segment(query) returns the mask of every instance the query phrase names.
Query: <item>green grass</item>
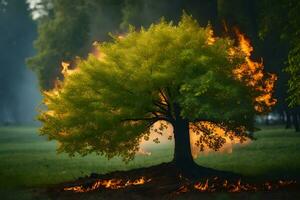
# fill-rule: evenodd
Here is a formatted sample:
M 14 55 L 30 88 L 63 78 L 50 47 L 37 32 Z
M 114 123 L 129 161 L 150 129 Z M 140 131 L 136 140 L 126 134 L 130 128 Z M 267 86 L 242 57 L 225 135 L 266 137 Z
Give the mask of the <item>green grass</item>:
M 123 170 L 148 166 L 171 160 L 173 151 L 171 146 L 160 147 L 153 150 L 151 156 L 138 155 L 135 160 L 126 165 L 120 158 L 115 158 L 109 161 L 103 157 L 94 155 L 90 155 L 85 157 L 75 157 L 71 158 L 64 154 L 56 154 L 55 150 L 56 146 L 55 142 L 50 142 L 37 134 L 37 128 L 33 127 L 0 127 L 0 188 L 33 187 L 57 183 L 73 179 L 90 174 L 91 172 L 102 173 L 118 170 Z M 300 164 L 300 135 L 291 130 L 286 130 L 279 127 L 265 128 L 256 134 L 257 140 L 246 146 L 234 148 L 233 153 L 229 154 L 214 153 L 201 156 L 196 161 L 202 165 L 214 168 L 237 172 L 246 175 L 260 176 L 269 175 L 292 175 L 299 174 Z
M 31 127 L 0 127 L 0 188 L 23 187 L 28 187 L 52 184 L 75 179 L 82 176 L 88 175 L 92 172 L 99 173 L 105 173 L 117 170 L 124 170 L 152 165 L 170 161 L 172 157 L 172 149 L 169 147 L 159 148 L 154 151 L 151 156 L 145 156 L 139 155 L 131 162 L 126 164 L 119 158 L 115 158 L 108 161 L 106 158 L 95 155 L 91 155 L 84 157 L 77 156 L 71 158 L 65 154 L 56 154 L 56 143 L 52 141 L 48 141 L 43 137 L 38 135 L 37 128 Z
M 257 140 L 251 142 L 251 144 L 234 148 L 233 153 L 229 154 L 225 154 L 215 153 L 204 156 L 197 159 L 197 163 L 210 167 L 239 173 L 250 176 L 289 177 L 300 176 L 299 168 L 300 170 L 300 134 L 291 129 L 287 130 L 280 127 L 265 127 L 260 131 L 254 134 Z

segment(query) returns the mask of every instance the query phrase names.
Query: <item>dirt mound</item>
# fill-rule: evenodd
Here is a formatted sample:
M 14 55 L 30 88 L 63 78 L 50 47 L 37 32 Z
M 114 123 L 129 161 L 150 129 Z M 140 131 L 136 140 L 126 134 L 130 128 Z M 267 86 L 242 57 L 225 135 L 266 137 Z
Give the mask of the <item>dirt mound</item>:
M 172 163 L 164 163 L 159 165 L 145 168 L 134 169 L 127 171 L 118 171 L 106 174 L 91 174 L 90 176 L 79 178 L 78 180 L 64 183 L 47 188 L 42 194 L 51 199 L 182 199 L 198 199 L 201 197 L 205 199 L 210 199 L 218 195 L 229 196 L 234 199 L 244 198 L 244 195 L 250 192 L 250 196 L 254 192 L 258 193 L 262 195 L 266 194 L 271 196 L 265 198 L 272 198 L 273 195 L 289 195 L 294 194 L 300 196 L 297 192 L 299 186 L 295 180 L 280 180 L 274 181 L 256 182 L 252 179 L 243 180 L 239 179 L 225 179 L 217 177 L 206 177 L 196 180 L 185 178 L 175 167 Z

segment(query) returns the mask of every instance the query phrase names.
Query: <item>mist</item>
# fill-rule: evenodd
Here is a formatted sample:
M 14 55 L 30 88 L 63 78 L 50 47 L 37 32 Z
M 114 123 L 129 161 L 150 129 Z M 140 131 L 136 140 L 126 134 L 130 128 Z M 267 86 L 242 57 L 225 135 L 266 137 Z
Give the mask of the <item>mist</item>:
M 37 79 L 33 72 L 26 66 L 26 58 L 34 54 L 33 42 L 36 37 L 36 25 L 30 17 L 25 1 L 15 0 L 11 0 L 6 2 L 2 0 L 0 12 L 0 125 L 29 125 L 38 124 L 35 119 L 37 106 L 41 100 L 41 96 L 38 87 Z

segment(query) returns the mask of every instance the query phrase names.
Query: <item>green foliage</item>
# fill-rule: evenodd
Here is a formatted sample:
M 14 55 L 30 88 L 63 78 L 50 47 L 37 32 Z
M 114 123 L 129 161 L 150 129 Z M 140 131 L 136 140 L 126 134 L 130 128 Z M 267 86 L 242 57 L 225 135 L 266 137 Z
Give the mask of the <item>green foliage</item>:
M 285 69 L 291 76 L 288 83 L 289 87 L 289 93 L 290 95 L 288 99 L 290 103 L 290 106 L 299 106 L 300 104 L 300 44 L 300 40 L 299 39 L 298 44 L 295 44 L 295 47 L 290 51 L 288 61 L 288 67 Z
M 47 18 L 43 18 L 39 23 L 38 30 L 38 38 L 35 42 L 35 47 L 37 50 L 38 54 L 27 61 L 28 65 L 36 72 L 37 72 L 41 87 L 44 89 L 48 89 L 53 87 L 53 80 L 55 80 L 59 73 L 60 62 L 63 60 L 71 60 L 76 55 L 82 55 L 82 51 L 84 47 L 84 40 L 87 40 L 88 36 L 88 25 L 89 23 L 85 9 L 82 7 L 85 1 L 81 0 L 71 1 L 65 1 L 57 0 L 53 2 L 54 4 L 54 13 Z
M 32 69 L 37 73 L 40 83 L 41 89 L 48 89 L 53 88 L 54 82 L 57 78 L 61 79 L 59 67 L 62 61 L 73 61 L 76 56 L 84 56 L 86 55 L 93 40 L 102 39 L 105 35 L 119 24 L 118 17 L 118 12 L 120 0 L 109 1 L 105 0 L 99 1 L 95 0 L 91 1 L 77 0 L 53 0 L 53 7 L 49 12 L 49 17 L 43 17 L 38 23 L 38 37 L 35 43 L 35 47 L 38 53 L 33 57 L 29 58 L 27 62 L 31 69 Z M 109 16 L 111 25 L 108 25 L 107 18 Z M 95 24 L 102 29 L 95 30 Z M 108 14 L 113 11 L 114 14 Z M 117 22 L 115 26 L 114 21 L 118 21 Z M 102 16 L 106 14 L 106 18 Z
M 300 106 L 300 83 L 299 85 L 300 67 L 299 61 L 300 55 L 300 42 L 299 38 L 300 34 L 300 18 L 299 16 L 300 2 L 296 0 L 286 1 L 282 0 L 274 1 L 265 0 L 261 2 L 262 11 L 261 16 L 261 31 L 260 33 L 261 37 L 266 37 L 266 35 L 278 34 L 280 40 L 287 44 L 289 47 L 288 57 L 286 62 L 287 66 L 284 72 L 288 72 L 290 76 L 288 83 L 289 89 L 289 96 L 288 100 L 290 106 Z
M 58 83 L 58 88 L 44 93 L 44 104 L 48 107 L 46 111 L 41 110 L 39 118 L 43 123 L 40 133 L 60 142 L 59 150 L 67 152 L 71 155 L 78 153 L 84 155 L 93 152 L 109 157 L 122 156 L 124 160 L 131 160 L 138 149 L 140 139 L 149 134 L 149 129 L 156 121 L 164 120 L 172 124 L 180 117 L 191 122 L 210 121 L 229 130 L 234 130 L 236 134 L 244 135 L 246 130 L 253 130 L 253 117 L 256 112 L 254 108 L 255 98 L 262 94 L 245 82 L 236 78 L 232 71 L 243 64 L 245 55 L 240 48 L 233 46 L 232 40 L 212 37 L 212 31 L 210 27 L 202 28 L 191 17 L 184 15 L 177 26 L 164 21 L 136 32 L 133 27 L 125 37 L 114 37 L 114 41 L 98 44 L 98 53 L 80 61 L 75 70 L 66 72 L 64 82 Z M 228 55 L 230 50 L 234 49 L 237 53 Z M 175 116 L 178 111 L 180 116 Z

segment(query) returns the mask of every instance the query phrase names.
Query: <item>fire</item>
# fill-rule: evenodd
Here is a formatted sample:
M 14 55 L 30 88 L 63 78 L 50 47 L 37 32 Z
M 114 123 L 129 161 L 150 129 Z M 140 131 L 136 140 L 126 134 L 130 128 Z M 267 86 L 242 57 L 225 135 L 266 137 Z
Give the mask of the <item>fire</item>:
M 62 69 L 61 73 L 63 74 L 64 78 L 65 78 L 72 73 L 76 71 L 76 69 L 70 69 L 71 64 L 68 62 L 66 62 L 62 61 L 61 63 Z M 57 84 L 57 80 L 56 83 L 54 84 Z
M 208 190 L 209 186 L 208 185 L 208 178 L 205 183 L 201 184 L 201 182 L 195 184 L 194 187 L 195 189 L 200 191 L 204 191 Z
M 242 53 L 245 58 L 245 61 L 233 71 L 234 76 L 238 79 L 245 82 L 249 86 L 261 94 L 255 97 L 254 98 L 254 109 L 259 112 L 263 112 L 267 110 L 271 107 L 276 103 L 276 99 L 272 98 L 272 93 L 274 88 L 274 84 L 277 78 L 275 74 L 269 74 L 265 75 L 264 70 L 263 61 L 258 62 L 251 59 L 251 55 L 253 51 L 253 47 L 251 45 L 250 40 L 236 29 L 235 30 L 238 41 L 238 47 L 229 49 L 228 52 L 229 57 L 238 54 Z M 224 144 L 220 147 L 219 151 L 224 152 L 231 153 L 234 145 L 239 144 L 243 141 L 243 145 L 251 143 L 249 139 L 238 137 L 232 132 L 228 132 L 215 124 L 208 122 L 197 122 L 200 124 L 209 127 L 212 131 L 214 135 L 224 139 Z M 190 124 L 190 138 L 191 148 L 192 154 L 194 158 L 198 157 L 201 152 L 205 152 L 207 153 L 214 150 L 210 150 L 209 146 L 200 142 L 200 138 L 208 141 L 208 138 L 203 137 L 203 132 L 197 131 L 195 127 L 193 127 L 197 124 Z M 207 44 L 212 45 L 216 41 L 216 37 L 214 37 L 212 29 L 207 32 L 208 35 Z M 162 104 L 167 104 L 164 93 L 160 93 L 160 99 Z M 168 130 L 168 135 L 174 134 Z M 146 141 L 141 141 L 141 147 L 145 142 Z M 151 132 L 151 136 L 153 137 L 154 133 Z
M 276 100 L 272 98 L 272 92 L 274 88 L 274 83 L 277 77 L 273 74 L 269 74 L 269 77 L 265 78 L 263 71 L 263 65 L 262 61 L 258 62 L 251 60 L 251 54 L 253 51 L 250 41 L 236 29 L 236 33 L 238 40 L 239 48 L 229 48 L 228 53 L 229 57 L 242 52 L 245 56 L 245 62 L 232 71 L 233 73 L 238 79 L 246 82 L 246 84 L 263 94 L 259 96 L 255 97 L 254 107 L 259 112 L 263 112 L 265 107 L 272 107 L 276 102 Z M 155 128 L 151 131 L 150 129 L 150 134 L 140 140 L 140 147 L 137 154 L 147 155 L 147 156 L 151 155 L 150 148 L 149 140 L 156 143 L 167 142 L 173 137 L 173 129 L 171 125 L 167 124 L 167 128 L 162 132 L 159 127 L 162 122 L 157 122 L 153 127 Z M 234 136 L 234 134 L 227 133 L 225 130 L 218 126 L 208 122 L 198 122 L 201 123 L 206 123 L 207 126 L 213 126 L 214 134 L 222 137 L 225 141 L 223 146 L 218 150 L 221 152 L 231 153 L 234 145 L 240 143 L 240 138 Z M 198 157 L 201 151 L 207 153 L 214 150 L 210 150 L 209 146 L 199 143 L 199 133 L 193 130 L 193 125 L 191 125 L 190 132 L 191 151 L 194 158 Z M 105 62 L 106 55 L 102 52 L 98 41 L 94 41 L 93 44 L 93 48 L 91 54 L 96 57 L 100 61 Z M 68 75 L 74 72 L 77 68 L 70 70 L 71 64 L 68 62 L 63 61 L 61 64 L 62 68 L 61 72 L 66 80 Z M 56 80 L 56 86 L 54 90 L 50 91 L 45 91 L 44 94 L 50 96 L 54 96 L 59 95 L 59 89 L 61 82 Z M 209 29 L 208 34 L 207 44 L 212 45 L 216 40 L 212 29 Z M 159 95 L 160 100 L 163 105 L 167 105 L 167 100 L 165 95 L 162 90 Z M 46 115 L 52 116 L 56 115 L 53 111 L 45 112 Z M 126 36 L 120 35 L 116 38 L 121 40 Z M 247 144 L 251 141 L 245 139 L 243 144 Z M 155 130 L 159 130 L 159 135 Z M 47 102 L 45 102 L 46 106 Z
M 216 37 L 215 39 L 214 34 L 212 29 L 209 29 L 208 34 L 207 44 L 210 45 L 214 44 L 215 40 L 216 42 Z
M 241 192 L 249 191 L 251 192 L 262 191 L 266 191 L 275 190 L 295 185 L 297 182 L 293 180 L 289 180 L 283 181 L 284 180 L 275 181 L 271 182 L 271 181 L 260 184 L 254 184 L 244 183 L 240 180 L 234 183 L 228 181 L 230 180 L 222 180 L 217 178 L 219 177 L 214 178 L 210 180 L 208 179 L 207 178 L 205 182 L 197 182 L 193 184 L 192 183 L 192 188 L 200 192 L 206 192 L 225 191 L 234 193 Z
M 101 52 L 100 48 L 99 43 L 98 41 L 94 41 L 93 44 L 93 46 L 91 54 L 96 57 L 99 61 L 105 62 L 105 57 L 107 56 L 102 52 Z
M 69 69 L 70 63 L 69 63 L 62 61 L 61 65 L 62 67 L 62 71 L 60 72 L 64 75 L 66 75 L 67 74 Z
M 133 186 L 142 185 L 151 181 L 151 179 L 147 179 L 144 177 L 139 178 L 134 180 L 129 180 L 125 181 L 121 179 L 118 179 L 98 180 L 95 182 L 89 187 L 85 187 L 81 185 L 79 186 L 68 187 L 64 188 L 64 191 L 71 191 L 80 193 L 94 191 L 94 190 L 105 189 L 118 189 L 125 188 L 131 186 Z
M 267 76 L 264 75 L 263 70 L 264 70 L 263 61 L 257 62 L 251 59 L 251 55 L 253 48 L 250 43 L 249 39 L 248 39 L 241 33 L 236 28 L 235 30 L 238 40 L 239 48 L 245 55 L 245 62 L 240 66 L 233 71 L 234 75 L 240 80 L 245 81 L 247 85 L 253 87 L 257 91 L 263 94 L 255 98 L 255 110 L 259 112 L 264 112 L 266 106 L 268 108 L 276 104 L 276 99 L 272 98 L 272 94 L 274 87 L 275 81 L 277 80 L 277 76 L 274 74 L 267 74 Z M 229 49 L 228 55 L 231 56 L 237 53 L 236 49 Z

